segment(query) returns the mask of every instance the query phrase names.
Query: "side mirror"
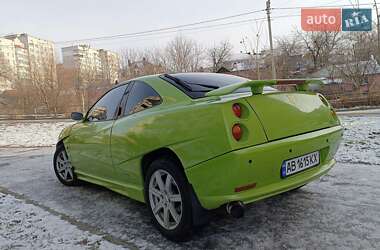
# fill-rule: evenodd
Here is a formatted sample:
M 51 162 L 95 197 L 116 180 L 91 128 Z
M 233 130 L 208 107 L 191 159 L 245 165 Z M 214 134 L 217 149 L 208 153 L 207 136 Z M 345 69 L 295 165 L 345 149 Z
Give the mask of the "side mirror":
M 71 118 L 72 120 L 79 121 L 83 119 L 83 114 L 79 112 L 72 112 L 71 114 Z

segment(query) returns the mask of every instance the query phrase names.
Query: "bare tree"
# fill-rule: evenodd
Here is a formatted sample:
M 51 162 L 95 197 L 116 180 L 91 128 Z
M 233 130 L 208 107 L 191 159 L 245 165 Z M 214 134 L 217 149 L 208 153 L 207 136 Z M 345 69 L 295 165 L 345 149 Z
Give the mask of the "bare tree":
M 359 87 L 361 84 L 368 83 L 367 75 L 375 72 L 380 67 L 377 62 L 375 58 L 376 52 L 377 54 L 376 47 L 375 33 L 365 32 L 355 33 L 357 32 L 351 32 L 353 33 L 346 34 L 342 43 L 342 46 L 338 53 L 341 55 L 342 61 L 341 63 L 335 66 L 336 70 L 344 79 L 352 83 L 355 87 Z
M 278 50 L 283 54 L 287 56 L 290 56 L 301 53 L 302 47 L 298 36 L 292 36 L 281 37 L 277 39 L 276 38 L 276 42 Z
M 136 76 L 133 71 L 132 65 L 131 65 L 133 62 L 140 61 L 143 56 L 141 51 L 134 49 L 128 48 L 130 49 L 124 49 L 120 51 L 121 59 L 121 74 L 122 78 L 127 79 L 133 78 L 136 77 Z
M 54 60 L 46 62 L 42 65 L 36 65 L 32 67 L 30 80 L 32 85 L 35 89 L 41 105 L 45 108 L 46 112 L 51 113 L 57 114 L 58 104 L 58 98 L 60 94 L 61 90 L 61 85 L 60 87 L 57 81 L 56 66 Z
M 227 40 L 223 40 L 225 41 L 222 41 L 218 44 L 208 50 L 208 53 L 207 53 L 212 65 L 212 70 L 213 72 L 217 72 L 222 65 L 230 58 L 233 47 L 231 43 Z
M 256 71 L 256 78 L 261 80 L 261 76 L 260 69 L 262 66 L 261 60 L 262 52 L 260 52 L 261 35 L 264 22 L 264 21 L 258 22 L 260 21 L 256 21 L 256 28 L 251 29 L 253 30 L 254 36 L 244 36 L 240 42 L 244 50 L 239 52 L 249 55 L 251 58 L 250 63 L 252 67 L 253 64 Z
M 142 51 L 134 49 L 126 49 L 121 52 L 122 70 L 121 74 L 123 79 L 129 79 L 144 75 L 156 74 L 165 72 L 166 70 L 164 66 L 163 66 L 166 62 L 162 50 L 158 49 L 146 49 Z
M 193 40 L 186 38 L 182 36 L 176 36 L 173 40 L 169 42 L 165 49 L 164 54 L 165 60 L 164 58 L 166 68 L 173 72 L 187 72 L 196 71 L 201 68 L 202 65 L 205 58 L 204 55 L 204 49 L 197 43 Z
M 282 37 L 277 39 L 276 42 L 277 47 L 276 49 L 277 53 L 276 58 L 276 63 L 277 63 L 276 67 L 279 77 L 283 78 L 287 78 L 293 74 L 297 69 L 301 61 L 300 55 L 302 55 L 302 45 L 298 36 L 292 36 Z
M 302 41 L 308 54 L 311 56 L 313 63 L 313 69 L 317 69 L 321 67 L 325 66 L 329 64 L 331 59 L 331 56 L 338 47 L 341 36 L 339 32 L 310 32 L 296 31 L 296 34 Z
M 17 77 L 16 76 L 16 72 L 13 71 L 11 66 L 9 65 L 9 61 L 5 59 L 4 55 L 3 55 L 1 49 L 0 52 L 0 92 L 2 88 L 7 88 L 11 86 L 15 81 Z
M 15 104 L 14 109 L 19 111 L 24 114 L 31 113 L 35 112 L 35 111 L 39 105 L 40 102 L 38 97 L 37 92 L 33 85 L 30 84 L 30 81 L 19 79 L 15 81 L 14 85 L 14 89 L 16 93 L 17 97 L 17 100 Z M 12 110 L 7 111 L 11 114 L 15 111 L 13 110 Z
M 167 66 L 168 64 L 167 59 L 164 55 L 164 50 L 158 48 L 154 48 L 152 49 L 148 49 L 145 54 L 150 56 L 146 56 L 146 57 L 154 66 L 153 74 L 162 73 L 168 71 Z
M 101 78 L 98 71 L 94 66 L 86 67 L 82 67 L 76 68 L 74 71 L 74 91 L 77 98 L 80 102 L 82 113 L 85 113 L 90 105 L 89 90 L 92 85 L 95 85 L 100 84 L 100 80 Z

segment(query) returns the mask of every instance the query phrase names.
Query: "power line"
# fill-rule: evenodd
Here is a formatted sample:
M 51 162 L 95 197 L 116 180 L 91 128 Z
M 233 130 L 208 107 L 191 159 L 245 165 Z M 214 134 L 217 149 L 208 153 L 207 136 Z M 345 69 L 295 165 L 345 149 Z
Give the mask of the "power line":
M 186 29 L 171 30 L 153 33 L 136 35 L 134 36 L 123 37 L 111 39 L 108 40 L 116 40 L 122 39 L 122 40 L 139 38 L 146 37 L 158 36 L 168 34 L 180 32 L 194 31 L 201 30 L 208 30 L 218 28 L 222 28 L 226 26 L 231 26 L 241 24 L 245 24 L 256 21 L 264 21 L 268 18 L 262 17 L 264 18 L 253 18 L 241 20 L 218 24 L 201 26 L 200 27 L 184 28 Z M 271 18 L 274 22 L 276 18 L 277 19 L 292 17 L 299 17 L 300 15 L 299 14 L 289 15 L 290 14 L 286 15 L 272 16 Z M 4 45 L 0 45 L 1 46 L 6 46 Z M 12 47 L 14 46 L 10 46 L 8 47 Z
M 266 9 L 260 9 L 228 16 L 200 21 L 186 24 L 162 28 L 154 29 L 138 32 L 129 33 L 106 36 L 103 36 L 81 39 L 70 40 L 54 42 L 57 44 L 70 44 L 85 42 L 93 42 L 106 40 L 119 39 L 135 38 L 148 36 L 155 35 L 172 33 L 176 32 L 196 30 L 209 28 L 226 26 L 234 24 L 245 23 L 258 20 L 265 20 L 265 18 L 251 19 L 235 21 L 231 22 L 212 25 L 182 29 L 187 27 L 196 26 L 202 24 L 210 23 L 249 15 L 266 11 Z M 309 6 L 280 7 L 271 8 L 271 10 L 291 10 L 305 8 L 316 8 L 339 7 L 352 7 L 352 5 L 345 4 L 341 5 L 331 5 Z M 274 16 L 274 18 L 280 18 L 290 16 L 300 16 L 298 15 L 288 15 L 286 16 Z M 372 5 L 372 3 L 361 3 L 362 6 Z
M 355 5 L 349 4 L 346 4 L 342 5 L 330 5 L 312 6 L 303 6 L 285 7 L 277 7 L 271 9 L 273 10 L 290 10 L 294 9 L 311 8 L 322 8 L 345 7 L 352 7 Z M 372 3 L 360 3 L 361 6 L 371 6 L 374 4 Z
M 153 33 L 145 34 L 139 34 L 139 35 L 123 37 L 108 39 L 106 40 L 116 40 L 114 39 L 121 40 L 134 39 L 136 38 L 149 37 L 153 36 L 162 35 L 180 32 L 193 31 L 202 30 L 206 30 L 214 28 L 218 28 L 228 26 L 233 26 L 231 25 L 250 23 L 250 22 L 263 20 L 264 21 L 268 18 L 264 17 L 262 18 L 246 19 L 242 20 L 219 24 L 210 25 L 183 29 L 165 31 Z M 300 17 L 299 13 L 294 15 L 288 15 L 272 16 L 271 19 L 274 20 L 278 18 Z M 105 39 L 103 40 L 96 40 L 93 42 L 105 41 Z
M 195 22 L 187 24 L 179 25 L 168 27 L 156 29 L 149 30 L 138 32 L 121 34 L 108 36 L 96 37 L 84 39 L 80 39 L 64 41 L 60 41 L 56 42 L 57 44 L 64 43 L 70 43 L 81 42 L 108 39 L 110 39 L 128 36 L 132 36 L 136 35 L 152 33 L 161 31 L 170 30 L 186 27 L 193 26 L 206 23 L 215 22 L 234 18 L 253 14 L 265 11 L 264 9 L 260 10 L 256 10 L 238 14 L 219 18 L 210 19 L 202 21 Z

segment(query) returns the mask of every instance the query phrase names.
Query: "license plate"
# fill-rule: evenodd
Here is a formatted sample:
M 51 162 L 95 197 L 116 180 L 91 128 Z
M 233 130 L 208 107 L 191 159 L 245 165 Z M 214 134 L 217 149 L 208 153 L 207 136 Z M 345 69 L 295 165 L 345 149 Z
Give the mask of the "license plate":
M 281 170 L 281 177 L 283 178 L 297 173 L 310 168 L 318 165 L 320 161 L 320 158 L 319 151 L 316 151 L 311 153 L 291 159 L 287 160 L 286 160 L 282 163 Z

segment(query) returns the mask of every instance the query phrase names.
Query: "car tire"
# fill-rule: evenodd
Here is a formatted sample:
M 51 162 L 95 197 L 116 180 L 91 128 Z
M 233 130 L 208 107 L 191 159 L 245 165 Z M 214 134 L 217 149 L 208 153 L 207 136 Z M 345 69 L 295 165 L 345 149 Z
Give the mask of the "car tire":
M 53 163 L 54 171 L 59 181 L 63 184 L 69 186 L 75 186 L 80 184 L 79 180 L 78 180 L 70 161 L 67 153 L 63 143 L 61 143 L 57 145 L 56 150 L 54 156 Z
M 185 175 L 180 164 L 177 160 L 168 157 L 154 160 L 149 166 L 146 173 L 144 186 L 146 203 L 148 205 L 150 213 L 153 219 L 153 223 L 164 236 L 170 240 L 177 242 L 188 241 L 191 237 L 193 228 L 192 219 L 191 190 Z

